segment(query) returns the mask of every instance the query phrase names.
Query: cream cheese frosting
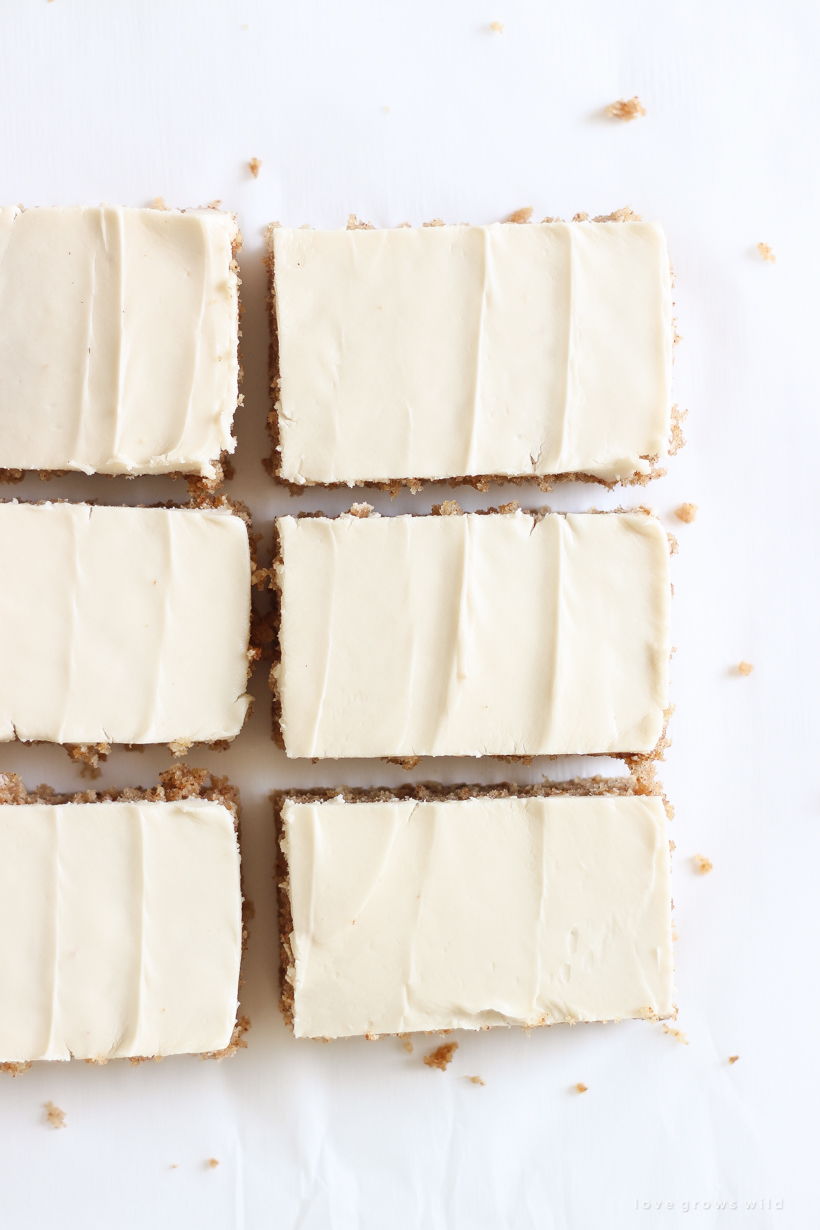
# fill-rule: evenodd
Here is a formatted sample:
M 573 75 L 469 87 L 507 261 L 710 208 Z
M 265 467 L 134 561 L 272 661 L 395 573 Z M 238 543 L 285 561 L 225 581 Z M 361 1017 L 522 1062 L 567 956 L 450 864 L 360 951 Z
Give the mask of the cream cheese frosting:
M 250 551 L 245 523 L 227 510 L 131 508 L 62 503 L 26 504 L 0 503 L 0 740 L 41 740 L 60 743 L 158 743 L 209 741 L 234 737 L 242 726 L 250 701 L 246 691 L 250 611 Z
M 238 844 L 230 811 L 216 803 L 194 799 L 178 802 L 0 805 L 0 1060 L 7 1062 L 152 1056 L 220 1050 L 228 1045 L 235 1024 L 242 934 Z
M 294 1033 L 301 1037 L 332 1037 L 516 1024 L 521 1026 L 674 1014 L 669 856 L 663 801 L 655 797 L 550 797 L 542 798 L 472 798 L 464 801 L 284 802 L 282 844 L 287 859 L 293 928 L 291 935 Z
M 570 754 L 648 752 L 661 737 L 668 700 L 671 601 L 668 540 L 657 518 L 640 514 L 534 514 L 518 512 L 495 515 L 306 518 L 282 517 L 277 522 L 281 556 L 274 566 L 280 593 L 280 662 L 273 668 L 272 682 L 281 704 L 280 728 L 288 757 L 325 757 Z
M 650 473 L 651 459 L 666 455 L 670 433 L 672 341 L 670 268 L 665 236 L 656 222 L 467 226 L 332 231 L 274 228 L 271 233 L 279 373 L 277 474 L 292 484 L 377 482 L 405 478 L 437 479 L 477 475 L 542 476 L 581 472 L 609 481 Z
M 0 468 L 132 474 L 183 472 L 214 478 L 216 458 L 236 447 L 230 429 L 238 400 L 238 281 L 231 247 L 239 234 L 233 217 L 215 210 L 153 210 L 104 205 L 99 207 L 0 209 Z

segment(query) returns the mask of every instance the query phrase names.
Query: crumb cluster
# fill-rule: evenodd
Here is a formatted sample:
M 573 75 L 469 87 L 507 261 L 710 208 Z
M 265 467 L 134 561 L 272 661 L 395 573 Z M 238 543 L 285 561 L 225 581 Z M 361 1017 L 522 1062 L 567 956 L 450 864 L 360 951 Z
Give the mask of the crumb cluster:
M 452 1060 L 455 1052 L 458 1048 L 458 1042 L 449 1042 L 443 1044 L 428 1054 L 423 1057 L 423 1062 L 426 1066 L 444 1071 Z
M 640 116 L 644 116 L 648 113 L 641 103 L 637 95 L 631 99 L 627 100 L 622 99 L 610 104 L 606 108 L 606 114 L 612 118 L 625 121 L 630 121 Z
M 52 1101 L 47 1101 L 44 1105 L 47 1121 L 54 1129 L 66 1128 L 66 1112 L 57 1106 Z

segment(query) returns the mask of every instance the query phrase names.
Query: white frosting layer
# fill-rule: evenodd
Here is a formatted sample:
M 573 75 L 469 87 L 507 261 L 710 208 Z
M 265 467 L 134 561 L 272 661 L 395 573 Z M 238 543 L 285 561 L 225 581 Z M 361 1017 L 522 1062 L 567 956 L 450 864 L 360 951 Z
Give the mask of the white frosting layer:
M 294 1031 L 297 1036 L 328 1037 L 511 1024 L 525 1025 L 673 1014 L 673 974 L 669 853 L 663 804 L 657 797 L 551 797 L 422 802 L 283 804 L 283 845 L 288 860 L 293 926 Z
M 100 507 L 83 504 L 20 504 L 0 503 L 0 739 L 43 740 L 61 743 L 209 741 L 237 735 L 251 699 L 246 693 L 250 610 L 250 552 L 245 524 L 227 511 Z
M 280 372 L 279 411 L 281 477 L 296 484 L 482 475 L 551 475 L 579 471 L 611 481 L 651 470 L 647 458 L 665 455 L 670 432 L 672 322 L 669 262 L 664 234 L 658 224 L 633 222 L 441 227 L 338 231 L 275 229 L 272 234 Z
M 167 211 L 104 206 L 81 208 L 0 209 L 0 468 L 65 469 L 112 474 L 140 474 L 179 471 L 214 477 L 213 460 L 236 447 L 230 430 L 238 398 L 238 293 L 231 246 L 238 230 L 231 216 L 213 210 Z
M 282 731 L 288 756 L 326 757 L 647 752 L 661 736 L 668 694 L 670 589 L 668 541 L 658 520 L 641 514 L 530 515 L 518 512 L 506 515 L 278 519 L 283 562 L 276 565 L 281 594 L 281 660 L 272 673 L 282 704 Z
M 235 1022 L 242 934 L 238 844 L 230 811 L 214 802 L 188 799 L 184 802 L 0 805 L 0 1059 L 5 1062 L 162 1055 L 219 1050 L 228 1045 Z

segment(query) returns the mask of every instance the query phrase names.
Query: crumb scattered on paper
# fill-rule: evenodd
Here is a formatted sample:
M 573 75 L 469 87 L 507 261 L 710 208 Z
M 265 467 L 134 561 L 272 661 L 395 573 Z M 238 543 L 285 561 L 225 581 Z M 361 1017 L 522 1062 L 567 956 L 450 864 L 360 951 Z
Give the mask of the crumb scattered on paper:
M 220 1164 L 218 1159 L 212 1157 L 208 1159 L 208 1168 L 215 1169 Z
M 684 1032 L 676 1028 L 669 1026 L 664 1023 L 663 1026 L 663 1032 L 672 1036 L 680 1043 L 686 1045 L 690 1044 Z
M 578 1082 L 574 1087 L 576 1091 L 580 1094 L 585 1092 L 589 1089 L 584 1083 Z
M 745 661 L 741 661 L 738 665 L 738 670 L 741 675 L 748 677 L 752 672 L 754 668 L 753 665 Z
M 534 212 L 533 207 L 522 207 L 512 212 L 505 220 L 508 223 L 520 224 L 529 222 Z
M 408 1054 L 412 1054 L 414 1049 L 413 1044 L 408 1035 L 399 1035 L 402 1041 L 403 1048 Z
M 494 21 L 490 23 L 490 27 L 491 31 L 499 34 L 503 34 L 504 30 L 504 24 L 498 21 Z
M 693 861 L 696 871 L 702 875 L 708 874 L 713 868 L 712 862 L 705 856 L 701 854 L 694 855 Z
M 645 116 L 647 112 L 636 95 L 632 99 L 626 100 L 621 99 L 607 106 L 606 110 L 606 114 L 611 117 L 619 120 L 630 121 L 640 116 Z
M 771 247 L 767 244 L 763 242 L 758 242 L 757 247 L 758 251 L 765 262 L 774 264 L 776 261 L 776 257 L 773 252 Z
M 259 171 L 262 165 L 261 160 L 253 156 L 248 163 L 249 170 L 254 178 L 258 178 Z
M 739 1055 L 735 1055 L 729 1057 L 728 1061 L 731 1066 L 739 1060 Z
M 452 1060 L 455 1052 L 458 1048 L 458 1042 L 451 1042 L 443 1044 L 427 1055 L 423 1056 L 423 1062 L 426 1066 L 444 1071 Z
M 385 105 L 382 107 L 382 111 L 389 114 L 390 113 L 390 109 L 389 105 Z
M 684 503 L 674 511 L 676 516 L 680 521 L 686 523 L 692 523 L 696 518 L 698 506 L 691 503 Z
M 47 1121 L 53 1128 L 57 1129 L 67 1127 L 65 1122 L 66 1114 L 62 1109 L 58 1107 L 51 1101 L 47 1101 L 44 1105 L 47 1113 Z
M 483 1086 L 487 1085 L 483 1078 L 477 1075 L 472 1075 L 463 1077 L 470 1082 L 477 1085 Z

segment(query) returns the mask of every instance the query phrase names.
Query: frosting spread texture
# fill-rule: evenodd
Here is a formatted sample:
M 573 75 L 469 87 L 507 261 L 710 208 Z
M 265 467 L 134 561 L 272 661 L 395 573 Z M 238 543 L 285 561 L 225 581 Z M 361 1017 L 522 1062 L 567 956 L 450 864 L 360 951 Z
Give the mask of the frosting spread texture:
M 288 756 L 327 757 L 621 753 L 651 751 L 662 734 L 668 699 L 670 589 L 668 540 L 657 518 L 638 514 L 526 514 L 519 511 L 505 515 L 285 518 L 277 520 L 281 557 L 274 567 L 281 592 L 280 659 L 271 676 L 281 703 L 281 731 Z
M 293 930 L 290 939 L 294 962 L 287 976 L 294 986 L 293 1027 L 297 1036 L 328 1037 L 515 1024 L 528 1026 L 567 1021 L 594 1021 L 674 1013 L 669 853 L 663 804 L 655 797 L 554 797 L 477 799 L 463 801 L 346 803 L 341 799 L 317 804 L 284 802 L 282 844 L 288 861 Z
M 237 735 L 251 699 L 246 694 L 250 609 L 250 552 L 245 524 L 226 510 L 161 509 L 93 506 L 85 504 L 22 504 L 0 503 L 0 739 L 42 740 L 61 743 L 209 741 Z
M 216 803 L 192 799 L 185 802 L 0 805 L 0 1060 L 7 1062 L 151 1056 L 218 1050 L 228 1046 L 235 1023 L 242 936 L 238 846 L 230 811 Z
M 73 208 L 0 209 L 0 467 L 133 474 L 184 472 L 214 478 L 214 462 L 223 450 L 235 451 L 231 427 L 238 400 L 238 284 L 231 247 L 238 233 L 232 217 L 214 210 L 166 211 L 105 206 Z
M 279 469 L 281 477 L 295 484 L 492 475 L 532 476 L 582 472 L 610 481 L 650 472 L 650 459 L 665 455 L 670 433 L 672 338 L 670 269 L 665 237 L 658 223 L 631 222 L 441 227 L 338 231 L 273 229 L 271 237 L 279 360 Z

